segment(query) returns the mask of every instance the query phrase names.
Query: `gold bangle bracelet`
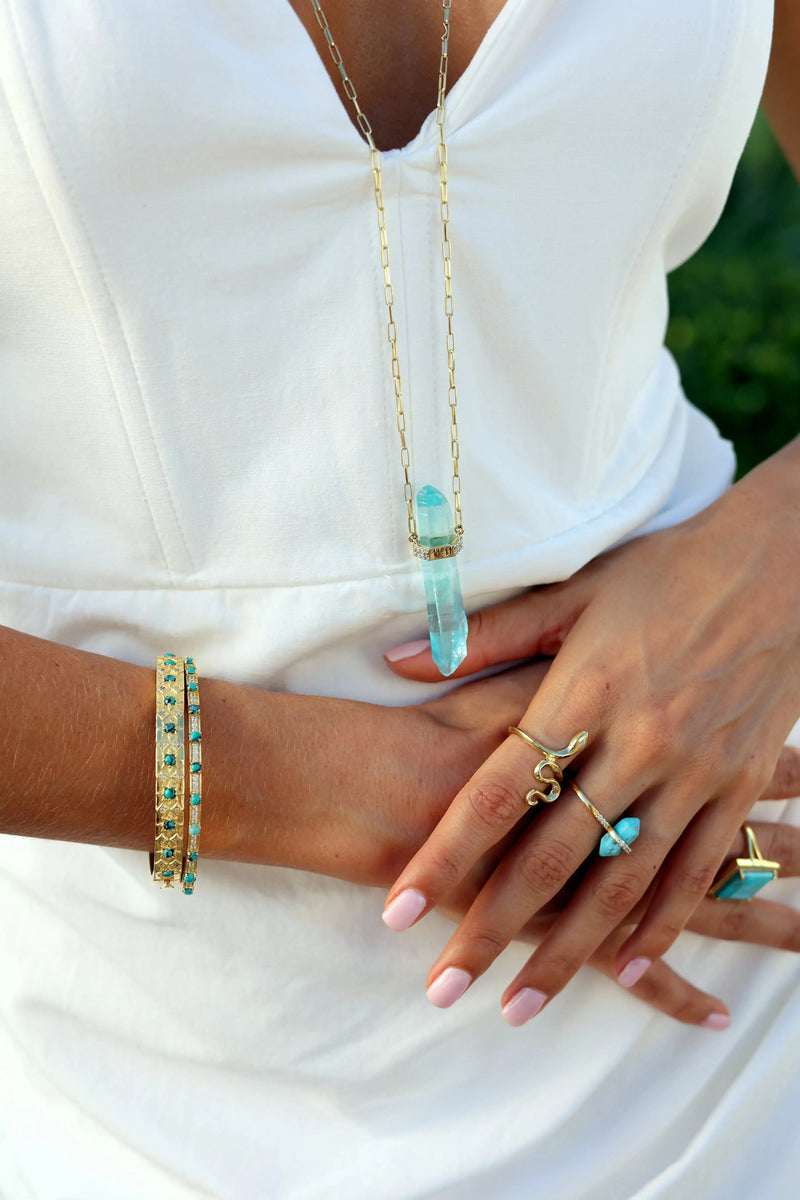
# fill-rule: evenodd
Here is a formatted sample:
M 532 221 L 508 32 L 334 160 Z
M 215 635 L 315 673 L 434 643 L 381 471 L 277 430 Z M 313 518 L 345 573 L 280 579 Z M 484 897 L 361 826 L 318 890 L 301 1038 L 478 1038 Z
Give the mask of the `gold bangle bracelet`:
M 193 658 L 185 658 L 186 689 L 188 720 L 189 793 L 187 809 L 188 839 L 186 862 L 183 878 L 183 892 L 187 895 L 193 894 L 197 873 L 199 854 L 199 836 L 201 829 L 202 783 L 202 755 L 199 680 Z
M 184 737 L 184 707 L 185 701 L 184 660 L 174 655 L 165 655 L 158 658 L 156 666 L 156 738 L 155 839 L 154 852 L 151 856 L 151 871 L 153 882 L 169 889 L 183 878 L 184 805 L 184 776 L 185 760 Z

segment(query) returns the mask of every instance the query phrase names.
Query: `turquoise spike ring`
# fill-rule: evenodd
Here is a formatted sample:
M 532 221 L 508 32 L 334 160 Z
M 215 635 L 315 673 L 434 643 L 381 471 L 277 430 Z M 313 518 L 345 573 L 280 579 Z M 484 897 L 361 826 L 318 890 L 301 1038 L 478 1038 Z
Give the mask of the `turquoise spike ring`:
M 721 900 L 749 900 L 762 888 L 778 876 L 780 869 L 780 863 L 766 860 L 762 856 L 752 828 L 747 824 L 741 827 L 746 839 L 748 856 L 736 859 L 719 877 L 712 885 L 708 892 L 708 896 Z
M 603 857 L 616 856 L 623 852 L 627 854 L 631 853 L 631 844 L 639 836 L 640 828 L 640 822 L 639 818 L 624 817 L 613 827 L 604 817 L 575 782 L 571 780 L 570 785 L 580 800 L 595 819 L 606 831 L 599 844 L 599 854 Z

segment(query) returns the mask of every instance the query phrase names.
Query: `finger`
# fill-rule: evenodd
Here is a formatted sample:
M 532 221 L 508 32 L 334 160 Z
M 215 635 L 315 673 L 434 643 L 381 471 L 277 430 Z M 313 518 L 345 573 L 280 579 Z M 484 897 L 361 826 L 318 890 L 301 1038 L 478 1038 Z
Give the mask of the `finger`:
M 737 810 L 746 807 L 741 798 L 737 801 L 711 803 L 702 810 L 670 856 L 646 913 L 631 936 L 618 952 L 615 964 L 621 978 L 629 978 L 635 963 L 648 963 L 663 956 L 673 943 L 707 893 L 731 844 L 735 841 L 739 822 Z
M 513 829 L 530 810 L 524 796 L 531 786 L 530 771 L 542 758 L 516 736 L 509 736 L 458 794 L 425 843 L 411 860 L 389 892 L 382 919 L 389 927 L 398 932 L 406 929 L 428 911 L 439 904 L 448 893 L 462 881 L 473 866 Z M 536 899 L 542 902 L 552 896 L 579 865 L 588 850 L 581 851 L 578 843 L 569 851 L 561 844 L 555 845 L 551 852 L 549 873 L 543 868 L 544 888 L 536 889 Z M 549 740 L 544 744 L 560 747 L 568 744 L 576 732 L 573 728 L 568 736 L 559 731 L 544 734 Z M 512 937 L 538 906 L 533 903 L 510 932 Z
M 680 1022 L 700 1026 L 716 1031 L 722 1031 L 730 1025 L 730 1018 L 727 1008 L 721 1000 L 697 988 L 662 961 L 656 961 L 642 978 L 628 989 L 632 994 L 655 1009 Z M 629 929 L 620 929 L 607 940 L 590 959 L 590 964 L 607 977 L 616 981 L 617 977 L 614 965 L 616 951 L 629 935 Z
M 562 889 L 566 880 L 590 857 L 594 863 L 602 830 L 568 788 L 558 802 L 537 816 L 496 869 L 428 974 L 428 994 L 433 1003 L 443 1007 L 455 1001 L 451 986 L 458 979 L 464 988 L 486 971 L 532 913 L 539 910 Z M 551 999 L 646 894 L 660 865 L 683 826 L 662 827 L 645 819 L 645 836 L 640 839 L 642 852 L 617 858 L 600 858 L 597 866 L 589 866 L 584 879 L 552 929 L 505 994 L 508 1001 L 521 990 Z M 635 782 L 625 789 L 619 783 L 618 794 L 608 814 L 613 822 L 640 790 Z M 586 773 L 587 780 L 607 778 L 609 765 L 603 753 Z M 656 792 L 648 803 L 655 804 Z
M 670 807 L 674 814 L 669 824 L 664 819 L 664 789 L 659 788 L 642 798 L 634 811 L 641 815 L 642 831 L 630 855 L 613 858 L 594 858 L 584 880 L 559 920 L 506 990 L 502 998 L 504 1018 L 511 1024 L 521 1023 L 532 1016 L 565 987 L 581 967 L 622 922 L 629 920 L 647 892 L 676 839 L 681 835 L 690 797 L 671 798 Z M 636 982 L 651 963 L 637 960 L 633 971 L 619 980 L 628 986 Z
M 571 580 L 534 590 L 499 604 L 479 610 L 469 616 L 467 657 L 450 678 L 464 677 L 496 664 L 540 656 L 551 657 L 556 654 L 587 601 L 587 585 L 581 580 Z M 441 682 L 441 673 L 433 661 L 429 640 L 423 639 L 396 646 L 385 653 L 384 659 L 394 672 L 405 677 L 430 682 Z
M 800 827 L 781 822 L 752 821 L 748 819 L 746 823 L 752 828 L 764 859 L 780 863 L 779 877 L 794 877 L 800 875 Z M 724 866 L 738 857 L 748 857 L 747 841 L 741 827 L 720 866 Z
M 754 899 L 748 902 L 736 901 L 720 901 L 710 898 L 702 901 L 693 915 L 687 923 L 687 927 L 695 932 L 722 940 L 742 942 L 761 945 L 792 952 L 800 952 L 800 913 L 790 907 L 761 899 Z
M 772 800 L 789 799 L 800 796 L 800 750 L 792 746 L 786 745 L 782 749 L 771 780 L 760 797 L 763 800 Z

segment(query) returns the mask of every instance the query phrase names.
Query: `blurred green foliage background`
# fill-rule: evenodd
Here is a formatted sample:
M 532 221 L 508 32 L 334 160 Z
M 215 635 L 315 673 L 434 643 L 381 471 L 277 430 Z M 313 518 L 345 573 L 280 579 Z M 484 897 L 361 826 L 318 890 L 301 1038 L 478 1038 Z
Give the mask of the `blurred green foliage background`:
M 763 115 L 759 114 L 739 167 L 723 217 L 701 251 L 670 276 L 671 317 L 666 341 L 680 365 L 685 393 L 716 422 L 725 436 L 735 442 L 741 475 L 800 432 L 800 188 L 775 143 Z

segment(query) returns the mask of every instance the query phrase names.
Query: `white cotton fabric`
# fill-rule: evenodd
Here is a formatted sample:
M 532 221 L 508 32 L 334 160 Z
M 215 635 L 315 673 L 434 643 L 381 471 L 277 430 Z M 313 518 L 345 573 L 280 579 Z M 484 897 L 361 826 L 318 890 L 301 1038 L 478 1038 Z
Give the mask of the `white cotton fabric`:
M 195 656 L 203 673 L 278 688 L 402 705 L 434 694 L 389 673 L 381 651 L 425 631 L 420 575 L 408 552 L 368 156 L 305 31 L 285 0 L 0 0 L 0 621 L 44 637 L 147 665 L 167 646 Z M 0 838 L 0 1195 L 5 1200 L 529 1200 L 721 1200 L 765 1190 L 780 1198 L 796 1194 L 800 1038 L 794 957 L 682 937 L 673 962 L 730 1000 L 735 1024 L 723 1037 L 669 1022 L 589 972 L 522 1031 L 500 1021 L 498 998 L 527 953 L 515 947 L 449 1012 L 432 1009 L 423 982 L 450 929 L 436 914 L 400 938 L 381 925 L 383 893 L 299 872 L 206 861 L 192 901 L 153 888 L 143 854 L 14 838 Z M 447 100 L 465 541 L 460 563 L 468 608 L 565 577 L 618 540 L 689 517 L 719 495 L 731 478 L 732 450 L 685 398 L 664 341 L 667 271 L 697 249 L 717 219 L 759 98 L 770 44 L 771 4 L 761 0 L 510 0 Z M 450 467 L 433 117 L 405 149 L 384 154 L 384 178 L 415 481 L 447 488 Z M 179 957 L 180 986 L 166 989 L 159 966 Z

